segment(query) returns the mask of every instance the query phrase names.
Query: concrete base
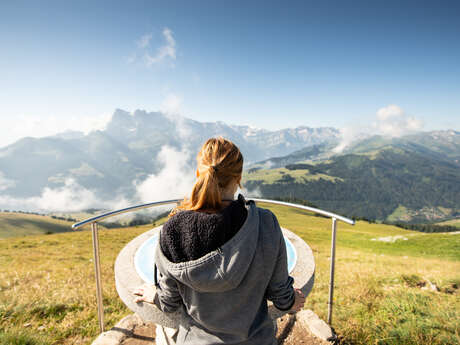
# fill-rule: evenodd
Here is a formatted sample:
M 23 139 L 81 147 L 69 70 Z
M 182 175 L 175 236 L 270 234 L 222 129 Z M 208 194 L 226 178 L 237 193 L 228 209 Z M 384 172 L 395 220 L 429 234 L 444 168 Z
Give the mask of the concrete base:
M 142 341 L 140 344 L 154 344 L 155 336 L 154 329 L 155 331 L 155 324 L 149 322 L 145 322 L 136 314 L 131 314 L 121 320 L 110 330 L 100 334 L 93 342 L 92 345 L 122 345 L 120 344 L 129 345 L 127 344 L 136 345 L 135 339 Z
M 145 321 L 149 321 L 170 328 L 177 328 L 183 317 L 181 312 L 168 313 L 164 313 L 153 304 L 147 303 L 135 303 L 133 292 L 145 283 L 138 274 L 135 269 L 134 260 L 135 253 L 142 244 L 161 230 L 161 226 L 140 235 L 127 244 L 118 255 L 115 264 L 115 279 L 117 291 L 124 304 L 132 311 L 139 315 Z M 311 248 L 297 235 L 286 229 L 282 229 L 283 235 L 289 239 L 295 248 L 297 253 L 297 262 L 293 270 L 290 275 L 294 277 L 294 284 L 296 288 L 300 288 L 306 296 L 312 291 L 314 281 L 315 265 L 313 254 Z M 272 319 L 277 319 L 286 313 L 275 308 L 270 301 L 269 306 L 269 312 Z
M 279 345 L 296 345 L 300 344 L 307 345 L 325 345 L 332 344 L 326 339 L 332 335 L 332 331 L 329 326 L 314 313 L 310 310 L 304 310 L 294 315 L 286 314 L 277 320 L 278 331 L 277 338 Z M 149 345 L 156 344 L 155 324 L 150 322 L 144 322 L 137 314 L 131 314 L 121 320 L 110 330 L 101 334 L 93 341 L 92 345 Z
M 305 328 L 306 326 L 314 336 L 325 341 L 332 341 L 335 339 L 335 335 L 329 325 L 324 321 L 319 318 L 313 311 L 309 310 L 303 310 L 297 313 L 297 318 L 298 322 L 302 324 Z

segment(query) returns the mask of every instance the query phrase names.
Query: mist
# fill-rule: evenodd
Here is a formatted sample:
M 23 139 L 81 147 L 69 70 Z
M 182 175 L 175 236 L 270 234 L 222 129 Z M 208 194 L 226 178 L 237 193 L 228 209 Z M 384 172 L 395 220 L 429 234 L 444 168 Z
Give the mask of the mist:
M 337 154 L 344 152 L 343 151 L 348 147 L 357 141 L 371 136 L 378 135 L 390 138 L 400 137 L 420 131 L 424 126 L 423 121 L 406 113 L 402 108 L 394 104 L 378 109 L 372 121 L 370 122 L 357 123 L 346 126 L 340 129 L 340 142 L 332 151 Z

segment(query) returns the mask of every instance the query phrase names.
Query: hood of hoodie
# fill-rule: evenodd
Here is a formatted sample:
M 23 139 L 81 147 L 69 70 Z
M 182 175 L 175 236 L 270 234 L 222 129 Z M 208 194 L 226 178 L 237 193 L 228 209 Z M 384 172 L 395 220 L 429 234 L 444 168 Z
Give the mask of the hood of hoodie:
M 250 267 L 256 251 L 259 233 L 259 219 L 258 210 L 254 202 L 250 201 L 246 207 L 248 211 L 247 217 L 244 223 L 237 233 L 228 241 L 218 249 L 209 253 L 198 259 L 185 262 L 175 263 L 169 261 L 162 251 L 160 246 L 157 246 L 155 260 L 161 260 L 161 265 L 166 268 L 171 276 L 180 282 L 199 292 L 221 292 L 231 290 L 239 286 Z

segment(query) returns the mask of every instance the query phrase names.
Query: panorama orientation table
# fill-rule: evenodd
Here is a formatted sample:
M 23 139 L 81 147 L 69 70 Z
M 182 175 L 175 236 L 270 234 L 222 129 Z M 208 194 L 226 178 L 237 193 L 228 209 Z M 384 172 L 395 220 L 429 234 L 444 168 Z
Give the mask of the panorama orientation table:
M 133 293 L 136 289 L 145 284 L 149 284 L 154 285 L 154 254 L 158 241 L 161 225 L 140 235 L 127 244 L 121 251 L 118 256 L 115 263 L 115 278 L 117 291 L 124 304 L 131 310 L 136 313 L 145 321 L 149 321 L 166 327 L 177 328 L 181 320 L 182 315 L 181 311 L 170 313 L 165 313 L 153 304 L 149 303 L 138 303 L 134 302 L 135 297 Z M 311 248 L 298 236 L 286 229 L 281 228 L 285 239 L 288 259 L 288 270 L 294 279 L 294 286 L 301 289 L 306 296 L 312 291 L 314 281 L 315 265 L 313 254 Z M 271 302 L 269 302 L 269 313 L 274 320 L 286 313 L 275 308 Z

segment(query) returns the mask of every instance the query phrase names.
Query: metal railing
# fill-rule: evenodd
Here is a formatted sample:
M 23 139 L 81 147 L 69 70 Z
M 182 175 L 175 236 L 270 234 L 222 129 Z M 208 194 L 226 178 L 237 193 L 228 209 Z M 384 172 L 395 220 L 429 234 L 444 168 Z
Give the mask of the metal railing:
M 85 225 L 91 225 L 95 271 L 97 306 L 99 326 L 101 332 L 104 332 L 104 316 L 103 307 L 102 288 L 100 268 L 99 238 L 98 235 L 98 222 L 111 217 L 126 213 L 159 206 L 178 203 L 183 199 L 174 199 L 143 204 L 105 213 L 79 222 L 72 225 L 72 229 L 75 230 Z M 291 203 L 273 200 L 250 198 L 256 202 L 266 203 L 291 207 L 309 211 L 332 219 L 331 248 L 330 281 L 329 285 L 328 312 L 327 322 L 330 325 L 332 321 L 333 298 L 335 263 L 335 253 L 336 241 L 337 221 L 342 221 L 349 224 L 354 225 L 354 221 L 345 217 L 326 211 L 312 207 Z

